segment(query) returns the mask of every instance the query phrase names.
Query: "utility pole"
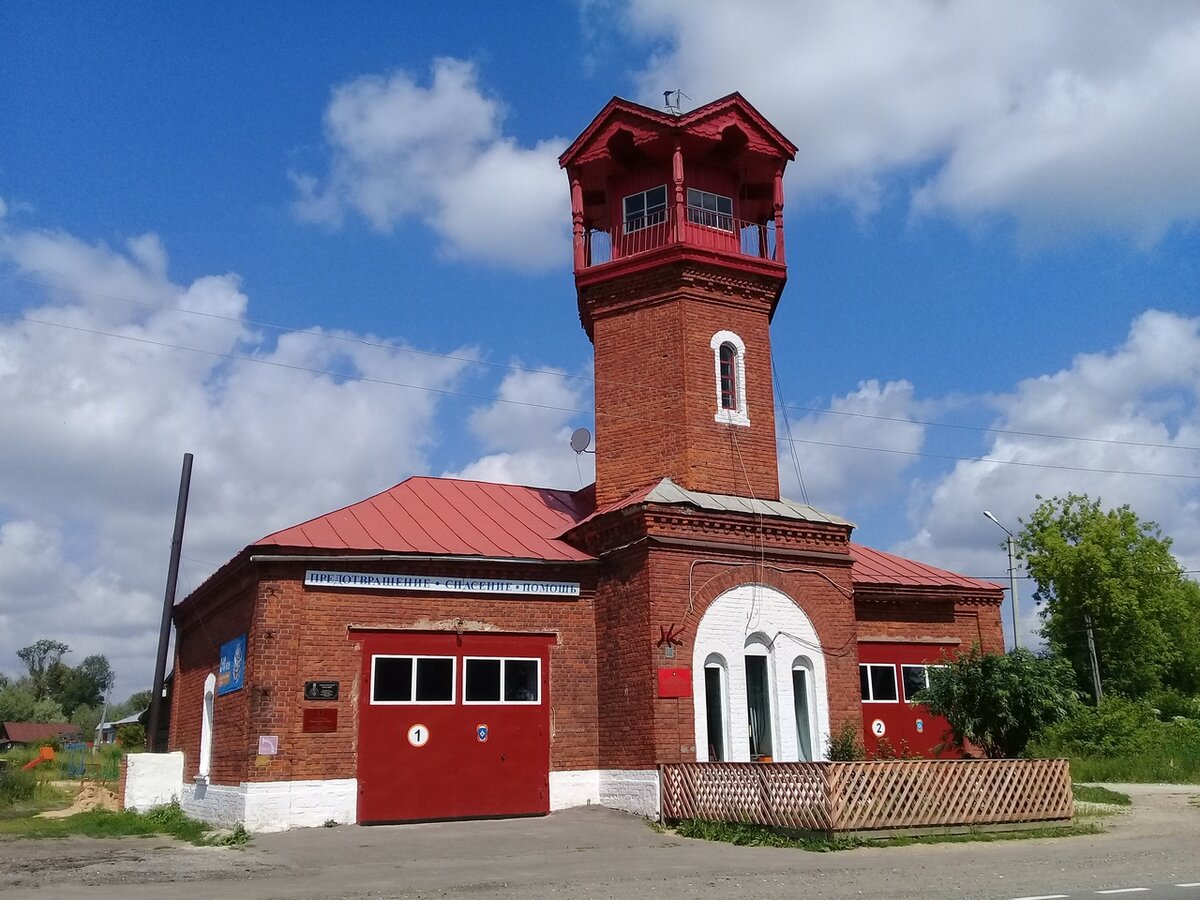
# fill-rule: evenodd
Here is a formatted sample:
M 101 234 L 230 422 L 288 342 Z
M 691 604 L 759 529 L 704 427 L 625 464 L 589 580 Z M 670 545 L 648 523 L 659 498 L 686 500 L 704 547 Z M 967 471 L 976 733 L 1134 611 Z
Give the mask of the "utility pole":
M 1087 638 L 1096 703 L 1099 705 L 1103 698 L 1101 682 L 1097 656 L 1094 639 L 1092 623 L 1089 613 L 1085 613 L 1085 622 Z
M 184 453 L 175 522 L 170 553 L 169 568 L 165 592 L 154 678 L 147 725 L 146 746 L 152 753 L 158 749 L 156 745 L 160 719 L 172 615 L 174 605 L 190 483 L 193 454 Z
M 1009 574 L 1013 629 L 1013 649 L 1019 648 L 1018 616 L 1018 596 L 1016 580 L 1016 539 L 1012 532 L 1006 527 L 989 511 L 985 510 L 982 514 L 1003 530 L 1007 536 L 1006 540 L 1009 563 Z

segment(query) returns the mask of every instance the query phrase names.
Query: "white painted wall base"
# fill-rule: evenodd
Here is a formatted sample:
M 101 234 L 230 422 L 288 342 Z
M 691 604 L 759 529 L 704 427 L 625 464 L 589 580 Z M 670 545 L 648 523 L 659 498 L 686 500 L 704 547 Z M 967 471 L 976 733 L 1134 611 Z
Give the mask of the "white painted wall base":
M 339 779 L 242 783 L 234 786 L 195 783 L 183 785 L 181 805 L 185 812 L 194 818 L 223 827 L 232 827 L 240 823 L 250 832 L 273 832 L 304 827 L 319 827 L 330 821 L 340 824 L 356 823 L 357 779 Z
M 657 819 L 659 806 L 658 770 L 645 770 L 579 770 L 550 772 L 550 807 L 552 811 L 591 804 L 599 805 Z
M 171 803 L 180 799 L 182 787 L 184 758 L 182 752 L 167 753 L 136 753 L 126 755 L 126 785 L 123 808 L 144 812 L 154 807 Z
M 261 783 L 245 783 L 241 786 L 245 793 L 245 828 L 252 832 L 280 831 L 295 828 L 320 826 L 331 820 L 339 824 L 351 824 L 357 822 L 357 779 L 352 779 L 325 780 L 285 781 Z

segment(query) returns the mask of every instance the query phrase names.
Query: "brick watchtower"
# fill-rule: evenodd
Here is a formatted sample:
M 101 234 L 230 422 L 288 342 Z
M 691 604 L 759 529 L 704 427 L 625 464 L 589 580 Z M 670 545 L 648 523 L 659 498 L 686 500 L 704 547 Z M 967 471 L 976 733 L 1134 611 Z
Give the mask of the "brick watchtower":
M 595 348 L 598 505 L 617 501 L 665 476 L 693 491 L 776 500 L 779 496 L 768 326 L 786 279 L 783 231 L 783 170 L 796 148 L 737 93 L 678 116 L 614 98 L 560 157 L 571 185 L 575 275 L 581 321 Z

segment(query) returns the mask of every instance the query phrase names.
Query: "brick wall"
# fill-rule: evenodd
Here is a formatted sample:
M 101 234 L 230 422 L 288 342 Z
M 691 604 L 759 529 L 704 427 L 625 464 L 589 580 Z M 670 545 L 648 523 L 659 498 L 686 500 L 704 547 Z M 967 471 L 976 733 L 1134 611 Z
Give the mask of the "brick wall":
M 921 643 L 952 643 L 965 650 L 978 643 L 985 652 L 1003 653 L 1005 648 L 1000 613 L 1001 590 L 966 596 L 957 591 L 931 589 L 919 595 L 897 591 L 890 594 L 873 590 L 866 596 L 861 591 L 855 606 L 860 641 L 907 641 Z
M 245 684 L 250 685 L 260 664 L 252 649 L 255 639 L 252 626 L 257 591 L 248 571 L 243 569 L 232 575 L 214 576 L 207 602 L 200 604 L 190 598 L 175 610 L 176 636 L 174 670 L 171 692 L 171 714 L 168 749 L 183 751 L 185 779 L 194 776 L 198 767 L 204 679 L 219 669 L 220 645 L 242 634 L 248 634 Z M 221 739 L 214 742 L 210 777 L 214 783 L 237 784 L 246 778 L 254 755 L 245 749 L 252 734 L 250 692 L 245 688 L 214 698 L 214 729 Z
M 585 301 L 594 319 L 597 451 L 597 498 L 601 505 L 620 498 L 667 475 L 691 490 L 775 499 L 779 496 L 770 356 L 769 317 L 780 282 L 738 275 L 711 267 L 680 264 L 658 268 L 588 288 Z M 711 338 L 721 329 L 735 332 L 745 344 L 746 394 L 750 426 L 717 423 L 716 376 Z
M 230 597 L 208 597 L 217 613 L 192 612 L 191 618 L 225 630 L 238 627 L 249 631 L 246 687 L 216 700 L 213 782 L 228 784 L 302 779 L 343 779 L 357 776 L 356 742 L 362 645 L 351 638 L 349 626 L 424 631 L 472 630 L 555 635 L 550 651 L 550 698 L 553 711 L 551 757 L 552 769 L 597 768 L 595 621 L 591 583 L 586 584 L 583 599 L 534 598 L 504 599 L 470 596 L 305 588 L 303 564 L 256 564 L 251 572 L 261 580 L 249 591 L 242 587 L 238 603 Z M 204 675 L 216 669 L 217 651 L 208 651 L 203 629 L 187 623 L 179 631 L 177 690 L 172 719 L 172 745 L 188 752 L 192 772 L 199 743 L 199 701 Z M 403 572 L 590 582 L 593 573 L 574 568 L 412 562 L 403 565 Z M 335 733 L 303 733 L 304 708 L 337 709 L 338 723 Z M 306 702 L 302 694 L 305 680 L 336 680 L 342 685 L 338 701 Z M 258 735 L 278 736 L 278 755 L 258 756 Z M 352 564 L 339 562 L 337 569 L 389 572 L 388 563 Z

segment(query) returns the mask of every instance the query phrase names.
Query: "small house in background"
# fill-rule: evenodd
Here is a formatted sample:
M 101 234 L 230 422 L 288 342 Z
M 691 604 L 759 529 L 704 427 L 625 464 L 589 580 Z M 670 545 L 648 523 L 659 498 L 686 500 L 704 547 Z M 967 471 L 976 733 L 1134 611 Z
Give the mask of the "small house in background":
M 111 722 L 101 722 L 97 727 L 97 743 L 104 744 L 112 744 L 116 742 L 118 729 L 123 725 L 145 724 L 145 717 L 148 710 L 145 709 Z
M 71 723 L 51 723 L 5 722 L 0 724 L 0 752 L 6 751 L 16 746 L 37 746 L 44 742 L 56 739 L 62 742 L 79 740 L 81 736 L 80 729 Z

